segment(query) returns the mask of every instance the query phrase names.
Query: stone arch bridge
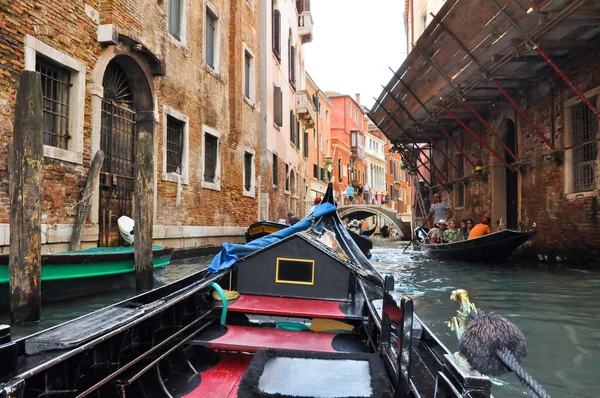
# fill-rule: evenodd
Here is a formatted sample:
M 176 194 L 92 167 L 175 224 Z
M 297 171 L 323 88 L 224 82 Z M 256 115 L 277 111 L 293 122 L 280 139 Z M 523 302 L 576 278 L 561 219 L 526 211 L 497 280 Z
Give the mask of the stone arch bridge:
M 362 204 L 356 204 L 354 205 L 344 205 L 338 206 L 338 213 L 342 219 L 347 217 L 349 218 L 364 219 L 373 216 L 380 216 L 390 224 L 394 224 L 401 237 L 406 237 L 410 238 L 410 225 L 402 221 L 399 214 L 397 213 L 395 209 L 380 205 Z

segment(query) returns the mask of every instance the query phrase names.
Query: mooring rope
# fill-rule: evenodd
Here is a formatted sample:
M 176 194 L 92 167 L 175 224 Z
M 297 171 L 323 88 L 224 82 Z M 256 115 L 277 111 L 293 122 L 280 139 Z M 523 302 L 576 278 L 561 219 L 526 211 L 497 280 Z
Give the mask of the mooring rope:
M 533 398 L 550 398 L 550 397 L 539 383 L 521 367 L 518 359 L 511 350 L 505 347 L 496 352 L 496 354 L 501 361 L 518 377 L 523 387 L 529 396 Z
M 512 350 L 507 347 L 504 347 L 496 351 L 496 355 L 508 369 L 512 371 L 519 379 L 528 396 L 532 398 L 551 398 L 549 394 L 547 394 L 542 386 L 530 375 L 521 367 L 519 359 Z M 470 316 L 473 320 L 475 320 L 486 316 L 484 312 L 480 309 L 475 310 L 477 311 L 471 311 Z

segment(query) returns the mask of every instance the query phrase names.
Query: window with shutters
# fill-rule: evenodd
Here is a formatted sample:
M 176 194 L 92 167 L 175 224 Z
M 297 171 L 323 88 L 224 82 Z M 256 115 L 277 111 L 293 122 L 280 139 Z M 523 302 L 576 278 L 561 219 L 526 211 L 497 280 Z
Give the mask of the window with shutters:
M 220 137 L 220 133 L 209 127 L 203 125 L 203 146 L 204 150 L 203 153 L 204 159 L 203 163 L 204 167 L 202 186 L 205 188 L 220 190 L 220 143 L 219 145 Z
M 320 178 L 318 178 L 322 181 L 326 180 L 325 179 L 325 169 L 322 167 L 321 166 L 319 170 L 320 172 Z
M 314 163 L 313 166 L 313 177 L 316 179 L 318 179 L 318 174 L 319 170 L 318 169 L 318 165 Z
M 338 182 L 342 183 L 342 162 L 340 157 L 338 160 Z
M 282 109 L 282 92 L 280 87 L 276 86 L 274 86 L 274 122 L 277 126 L 281 127 L 283 126 Z
M 303 136 L 303 156 L 306 158 L 308 158 L 308 140 L 309 140 L 307 131 L 304 131 Z
M 291 33 L 288 40 L 289 54 L 289 81 L 291 85 L 295 90 L 296 86 L 296 76 L 295 71 L 296 67 L 295 54 L 296 56 L 295 47 L 292 43 L 292 40 Z
M 290 110 L 289 122 L 290 136 L 290 141 L 293 145 L 297 147 L 296 142 L 296 136 L 297 132 L 295 131 L 296 123 L 294 112 Z
M 206 9 L 205 28 L 205 62 L 207 66 L 216 72 L 220 71 L 219 70 L 219 19 L 216 12 L 214 11 L 207 5 Z
M 275 189 L 278 185 L 278 156 L 275 154 L 273 154 L 272 161 L 272 182 Z
M 281 62 L 281 14 L 279 10 L 275 8 L 275 1 L 273 1 L 272 22 L 272 49 L 273 53 L 277 59 L 277 60 Z
M 163 108 L 163 129 L 162 134 L 163 144 L 163 154 L 162 181 L 178 182 L 178 177 L 182 184 L 188 184 L 189 180 L 188 176 L 189 162 L 188 150 L 189 144 L 189 117 L 165 105 Z
M 290 171 L 289 166 L 286 162 L 285 167 L 285 191 L 288 192 L 290 191 Z
M 253 150 L 246 148 L 244 153 L 243 174 L 244 178 L 243 183 L 243 196 L 255 197 L 255 163 L 254 165 L 255 158 L 255 154 Z
M 168 31 L 171 37 L 184 46 L 186 45 L 187 15 L 187 1 L 183 0 L 168 0 Z

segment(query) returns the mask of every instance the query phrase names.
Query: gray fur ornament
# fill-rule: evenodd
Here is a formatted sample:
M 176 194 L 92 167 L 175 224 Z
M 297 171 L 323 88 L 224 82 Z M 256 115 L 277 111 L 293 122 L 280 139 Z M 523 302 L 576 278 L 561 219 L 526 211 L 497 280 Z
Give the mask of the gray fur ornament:
M 459 349 L 472 367 L 481 373 L 490 376 L 499 376 L 511 370 L 498 358 L 498 353 L 505 349 L 513 353 L 517 361 L 527 356 L 527 351 L 525 337 L 521 331 L 512 323 L 502 316 L 492 313 L 486 316 L 481 310 L 478 314 L 472 313 L 471 315 L 474 319 L 468 323 L 459 341 Z

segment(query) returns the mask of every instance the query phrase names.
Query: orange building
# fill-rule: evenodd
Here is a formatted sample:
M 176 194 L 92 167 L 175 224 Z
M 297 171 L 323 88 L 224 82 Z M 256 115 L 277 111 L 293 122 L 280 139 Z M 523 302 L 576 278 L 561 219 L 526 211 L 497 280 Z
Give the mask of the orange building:
M 365 120 L 365 114 L 360 105 L 360 95 L 356 93 L 356 98 L 334 92 L 325 92 L 332 104 L 331 113 L 331 138 L 332 146 L 331 155 L 333 166 L 334 188 L 338 194 L 338 198 L 342 198 L 343 203 L 347 203 L 346 193 L 348 186 L 353 186 L 355 202 L 362 203 L 361 193 L 365 178 L 365 149 L 364 145 L 365 139 L 364 135 L 367 124 Z
M 332 104 L 328 97 L 320 89 L 307 72 L 306 77 L 306 88 L 315 108 L 317 114 L 316 119 L 317 122 L 304 132 L 304 144 L 305 157 L 307 157 L 307 181 L 306 185 L 307 195 L 307 211 L 311 208 L 316 197 L 323 197 L 329 183 L 332 178 L 333 166 L 331 155 L 331 125 L 330 116 Z

